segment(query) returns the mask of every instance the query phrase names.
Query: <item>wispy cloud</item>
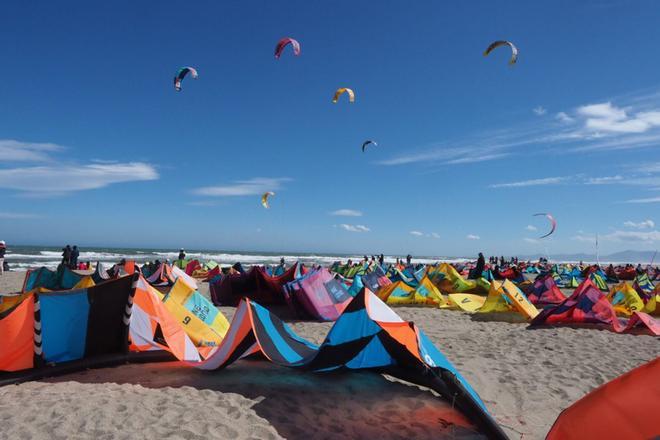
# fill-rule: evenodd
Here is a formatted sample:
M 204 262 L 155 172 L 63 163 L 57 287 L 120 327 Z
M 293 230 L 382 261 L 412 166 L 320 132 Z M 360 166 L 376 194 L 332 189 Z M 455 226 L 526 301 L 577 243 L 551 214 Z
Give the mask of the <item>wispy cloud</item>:
M 551 177 L 535 179 L 528 180 L 515 182 L 492 184 L 488 186 L 491 188 L 512 188 L 533 186 L 550 185 L 555 185 L 565 183 L 573 178 L 570 176 L 566 176 L 564 177 Z
M 367 226 L 361 225 L 342 224 L 338 225 L 343 229 L 350 232 L 368 232 L 371 230 Z
M 653 242 L 660 241 L 660 231 L 655 230 L 651 231 L 625 231 L 617 230 L 613 232 L 602 237 L 608 241 L 629 242 Z
M 350 209 L 339 209 L 329 213 L 331 214 L 330 215 L 337 216 L 356 217 L 360 217 L 364 215 L 361 211 Z
M 3 138 L 0 142 L 0 162 L 44 162 L 51 161 L 51 153 L 63 151 L 65 147 L 52 143 L 47 143 L 25 142 Z
M 468 234 L 466 237 L 466 239 L 471 240 L 480 240 L 480 236 L 473 234 Z
M 536 227 L 532 225 L 527 225 L 525 229 L 529 231 L 536 231 L 538 230 L 537 227 Z
M 234 197 L 241 196 L 260 195 L 266 192 L 271 191 L 278 190 L 282 188 L 284 182 L 292 180 L 286 177 L 278 178 L 272 178 L 256 177 L 250 179 L 237 181 L 231 184 L 225 185 L 212 186 L 197 188 L 192 191 L 196 195 L 216 197 Z
M 566 109 L 555 114 L 553 118 L 531 119 L 497 130 L 478 132 L 464 138 L 433 143 L 413 148 L 399 148 L 402 154 L 382 160 L 379 164 L 389 166 L 416 164 L 424 166 L 462 164 L 501 159 L 512 155 L 533 154 L 550 150 L 557 154 L 568 152 L 585 152 L 606 150 L 647 148 L 660 145 L 660 93 L 647 91 L 639 93 L 634 93 L 615 99 L 611 98 Z M 532 111 L 540 117 L 548 112 L 545 108 L 539 106 Z
M 654 230 L 645 231 L 615 230 L 605 234 L 599 235 L 598 237 L 599 241 L 603 242 L 607 241 L 612 242 L 643 243 L 651 243 L 660 241 L 660 231 Z M 585 233 L 581 230 L 577 235 L 572 237 L 573 240 L 590 243 L 595 243 L 597 235 Z
M 629 133 L 643 133 L 656 126 L 660 126 L 660 112 L 656 111 L 644 112 L 639 112 L 633 115 L 628 114 L 628 109 L 621 108 L 614 105 L 610 102 L 592 104 L 578 107 L 576 113 L 584 118 L 584 127 L 587 131 L 596 132 Z
M 576 235 L 570 238 L 576 241 L 594 243 L 596 238 L 596 236 L 591 234 L 587 234 L 581 231 Z
M 558 112 L 555 116 L 557 120 L 563 123 L 571 123 L 575 120 L 574 119 L 564 112 Z
M 660 189 L 660 176 L 648 175 L 643 176 L 635 175 L 630 175 L 626 177 L 619 175 L 596 177 L 590 177 L 582 175 L 551 177 L 542 178 L 513 182 L 489 184 L 488 188 L 514 188 L 534 186 L 546 186 L 566 184 L 579 185 L 632 185 L 643 186 L 651 189 L 656 188 Z M 628 203 L 642 203 L 645 201 L 651 202 L 655 200 L 652 199 L 637 199 L 634 201 L 628 201 Z
M 435 143 L 409 151 L 397 156 L 376 162 L 381 165 L 391 166 L 413 164 L 431 165 L 436 164 L 461 164 L 477 162 L 484 160 L 495 160 L 510 155 L 512 149 L 548 140 L 547 134 L 535 128 L 520 128 L 522 129 L 502 130 L 480 133 L 465 139 L 454 142 L 445 142 Z M 481 159 L 485 155 L 489 159 Z
M 74 165 L 61 165 L 0 169 L 0 188 L 16 190 L 24 194 L 40 196 L 60 195 L 78 191 L 102 188 L 112 184 L 126 182 L 155 180 L 160 177 L 154 167 L 148 164 L 137 162 L 127 163 Z
M 638 172 L 643 173 L 660 174 L 660 162 L 653 162 L 649 163 L 635 164 L 636 165 L 629 167 L 631 168 Z
M 619 175 L 614 176 L 596 177 L 588 178 L 585 182 L 585 184 L 592 185 L 599 185 L 616 183 L 620 182 L 624 180 L 623 176 Z
M 537 244 L 541 242 L 537 239 L 531 238 L 526 237 L 526 238 L 522 239 L 526 242 L 532 244 Z
M 538 106 L 534 108 L 533 111 L 536 115 L 541 116 L 545 115 L 547 112 L 547 111 L 544 107 L 540 106 Z
M 479 156 L 472 156 L 459 158 L 450 160 L 445 163 L 449 164 L 460 164 L 481 162 L 486 161 L 493 160 L 505 157 L 511 155 L 508 153 L 498 153 L 496 154 L 487 154 Z
M 651 198 L 647 198 L 631 199 L 624 202 L 625 203 L 639 204 L 654 203 L 660 203 L 660 197 L 649 197 Z
M 648 219 L 640 222 L 626 221 L 622 224 L 627 227 L 637 229 L 651 229 L 655 227 L 655 224 L 653 220 Z
M 427 233 L 420 231 L 414 230 L 409 232 L 409 234 L 414 236 L 431 238 L 436 239 L 441 239 L 440 234 L 436 233 L 438 232 L 433 232 Z

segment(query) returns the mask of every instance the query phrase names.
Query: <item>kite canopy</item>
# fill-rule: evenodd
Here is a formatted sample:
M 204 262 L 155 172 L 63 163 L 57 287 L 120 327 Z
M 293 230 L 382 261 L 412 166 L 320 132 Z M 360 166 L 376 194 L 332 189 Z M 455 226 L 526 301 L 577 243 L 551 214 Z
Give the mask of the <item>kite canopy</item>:
M 261 198 L 261 202 L 264 207 L 264 208 L 268 209 L 269 207 L 268 198 L 275 195 L 275 193 L 270 191 L 265 193 L 264 193 Z
M 296 40 L 289 37 L 285 37 L 280 40 L 279 41 L 276 46 L 274 54 L 275 58 L 279 59 L 286 46 L 290 44 L 293 50 L 294 56 L 300 56 L 301 50 L 300 43 Z
M 347 289 L 325 268 L 315 269 L 300 277 L 284 285 L 284 292 L 289 307 L 302 319 L 311 318 L 326 321 L 336 321 L 353 297 L 349 293 Z
M 335 93 L 332 101 L 333 103 L 337 103 L 339 98 L 343 93 L 347 93 L 349 97 L 349 102 L 352 103 L 355 101 L 355 95 L 352 89 L 348 88 L 339 88 Z
M 362 145 L 362 152 L 364 152 L 366 147 L 371 144 L 374 146 L 378 146 L 378 145 L 375 141 L 371 140 L 366 140 Z
M 490 52 L 499 47 L 507 45 L 511 48 L 512 54 L 511 59 L 510 57 L 509 64 L 512 65 L 517 62 L 518 54 L 518 50 L 516 46 L 512 42 L 504 40 L 499 40 L 490 44 L 483 54 L 485 56 L 489 56 Z
M 193 79 L 198 79 L 198 74 L 196 69 L 192 67 L 182 67 L 174 78 L 174 86 L 176 91 L 181 91 L 181 82 L 185 78 L 189 73 Z
M 551 230 L 546 234 L 538 238 L 541 238 L 539 239 L 545 238 L 551 235 L 555 231 L 557 224 L 557 223 L 553 216 L 549 213 L 536 213 L 538 214 L 534 214 L 534 216 L 544 216 L 550 221 L 551 225 Z
M 660 405 L 660 357 L 634 369 L 596 389 L 563 411 L 556 420 L 546 438 L 548 440 L 560 439 L 565 440 L 593 438 L 644 439 L 657 438 L 659 430 L 657 417 L 652 414 Z

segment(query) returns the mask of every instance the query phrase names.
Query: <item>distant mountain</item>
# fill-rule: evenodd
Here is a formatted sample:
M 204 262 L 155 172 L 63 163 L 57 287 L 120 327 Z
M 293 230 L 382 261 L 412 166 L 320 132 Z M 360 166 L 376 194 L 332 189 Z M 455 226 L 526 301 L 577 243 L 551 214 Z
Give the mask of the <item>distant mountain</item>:
M 637 251 L 627 250 L 608 255 L 606 258 L 612 261 L 631 262 L 650 263 L 653 258 L 656 251 Z M 657 256 L 654 263 L 658 263 Z M 606 257 L 602 257 L 601 260 L 602 260 Z
M 640 251 L 627 250 L 605 255 L 599 255 L 600 262 L 627 263 L 636 263 L 649 264 L 654 256 L 655 251 Z M 577 254 L 553 254 L 549 256 L 551 260 L 563 262 L 576 262 L 580 261 L 587 262 L 596 262 L 596 254 L 575 253 Z M 530 260 L 534 261 L 545 255 L 536 254 L 536 255 L 521 256 L 519 259 L 524 260 Z M 660 263 L 660 260 L 657 256 L 653 264 Z

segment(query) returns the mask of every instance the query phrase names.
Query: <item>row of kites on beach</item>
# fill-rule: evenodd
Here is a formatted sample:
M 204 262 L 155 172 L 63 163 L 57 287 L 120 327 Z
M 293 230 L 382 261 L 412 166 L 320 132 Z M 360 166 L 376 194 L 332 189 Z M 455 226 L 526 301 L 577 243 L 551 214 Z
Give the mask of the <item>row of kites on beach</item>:
M 240 263 L 226 269 L 216 265 L 204 275 L 210 282 L 211 301 L 200 294 L 196 277 L 204 267 L 199 261 L 178 261 L 176 265 L 142 266 L 131 261 L 108 268 L 98 263 L 95 273 L 85 276 L 62 267 L 58 272 L 43 268 L 27 272 L 22 291 L 0 297 L 0 386 L 95 367 L 134 362 L 152 362 L 176 359 L 193 368 L 217 371 L 244 357 L 262 357 L 274 363 L 296 369 L 321 372 L 365 369 L 387 374 L 434 390 L 447 401 L 446 412 L 439 411 L 438 418 L 452 423 L 440 423 L 438 435 L 449 434 L 456 436 L 480 434 L 487 438 L 507 438 L 474 389 L 416 324 L 403 321 L 390 306 L 413 305 L 451 309 L 508 321 L 512 315 L 529 321 L 531 325 L 598 324 L 619 333 L 632 331 L 660 335 L 657 304 L 659 293 L 648 276 L 636 278 L 632 286 L 623 283 L 605 295 L 592 280 L 592 275 L 601 276 L 595 268 L 579 268 L 584 281 L 566 298 L 554 282 L 566 271 L 576 274 L 575 267 L 532 267 L 541 272 L 533 283 L 513 279 L 516 271 L 500 273 L 501 280 L 465 279 L 463 273 L 471 267 L 455 267 L 446 263 L 424 266 L 414 266 L 365 264 L 354 272 L 354 267 L 337 263 L 330 267 L 306 267 L 297 263 L 276 275 L 276 267 L 254 266 L 246 270 Z M 301 337 L 271 311 L 275 305 L 286 305 L 294 318 L 335 321 L 326 338 L 319 346 Z M 237 307 L 231 324 L 218 309 L 219 305 Z M 563 418 L 573 419 L 566 411 L 552 428 L 565 438 Z M 630 298 L 637 295 L 640 305 L 634 306 Z

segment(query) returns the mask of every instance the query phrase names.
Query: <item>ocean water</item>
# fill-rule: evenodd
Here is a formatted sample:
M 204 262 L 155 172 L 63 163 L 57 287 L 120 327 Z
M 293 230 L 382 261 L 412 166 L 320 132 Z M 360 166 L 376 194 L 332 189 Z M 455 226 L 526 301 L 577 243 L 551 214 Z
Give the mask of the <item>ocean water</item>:
M 298 261 L 307 264 L 319 264 L 327 266 L 336 261 L 345 261 L 350 258 L 355 262 L 363 258 L 363 255 L 307 253 L 248 252 L 212 250 L 186 250 L 187 258 L 195 258 L 204 262 L 213 260 L 224 266 L 240 262 L 245 265 L 255 265 L 278 264 L 282 256 L 288 264 Z M 90 247 L 80 247 L 79 261 L 84 262 L 90 261 L 94 263 L 98 261 L 106 263 L 117 263 L 123 258 L 136 261 L 140 263 L 157 260 L 164 261 L 174 261 L 178 256 L 178 249 L 167 250 L 159 249 L 142 249 Z M 56 268 L 61 261 L 62 248 L 39 246 L 9 246 L 5 258 L 11 269 L 18 270 L 41 267 Z M 457 258 L 438 256 L 421 256 L 413 258 L 413 262 L 426 264 L 439 261 L 456 262 L 469 261 L 465 258 Z M 397 258 L 405 258 L 405 256 L 385 255 L 385 261 L 391 263 L 395 262 Z

